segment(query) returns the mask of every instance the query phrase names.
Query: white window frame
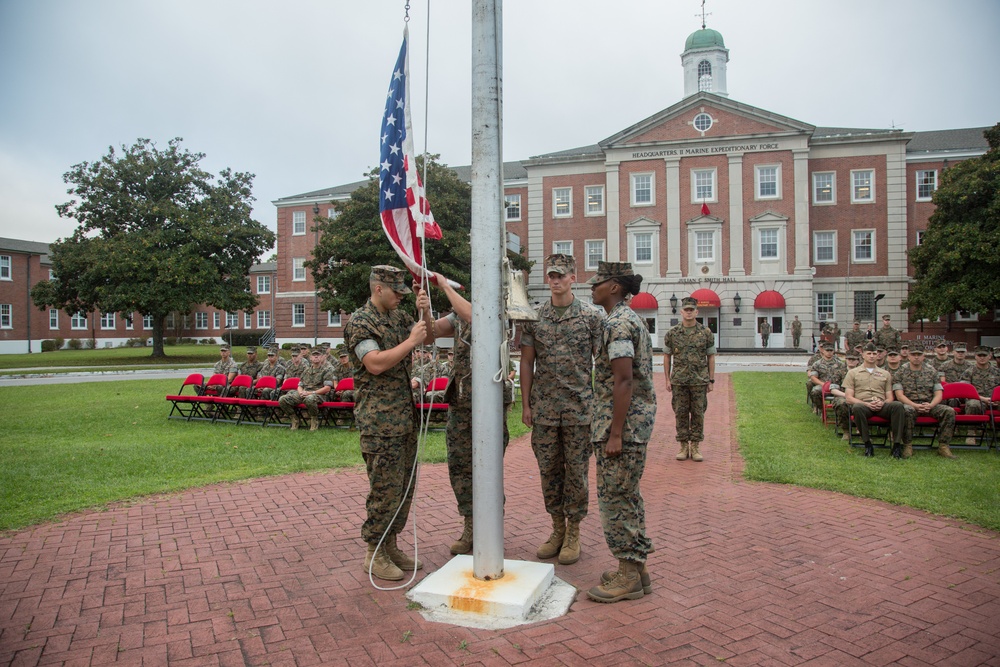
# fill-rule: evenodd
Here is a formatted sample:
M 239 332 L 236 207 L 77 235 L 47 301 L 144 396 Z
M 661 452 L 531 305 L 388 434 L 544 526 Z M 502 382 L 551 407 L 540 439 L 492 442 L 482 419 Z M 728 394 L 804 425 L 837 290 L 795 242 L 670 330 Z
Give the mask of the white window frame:
M 292 327 L 300 328 L 304 328 L 306 324 L 305 319 L 305 303 L 292 303 Z
M 0 304 L 0 329 L 13 329 L 12 310 L 12 304 Z
M 851 255 L 852 263 L 859 264 L 866 264 L 875 263 L 877 258 L 876 233 L 875 229 L 857 229 L 851 231 Z M 858 248 L 858 234 L 870 234 L 870 238 L 871 258 L 858 258 L 857 248 Z
M 630 205 L 633 207 L 644 207 L 655 206 L 656 202 L 656 184 L 654 172 L 640 172 L 630 174 Z M 648 179 L 648 200 L 639 198 L 639 189 L 640 183 L 645 184 L 646 179 Z
M 306 231 L 306 215 L 305 211 L 292 211 L 292 236 L 298 236 L 305 235 Z
M 605 214 L 604 193 L 604 185 L 591 185 L 585 187 L 585 216 L 597 216 Z M 592 206 L 592 196 L 599 197 L 599 206 Z
M 927 170 L 916 170 L 916 202 L 927 202 L 932 201 L 933 194 L 938 188 L 937 169 L 931 169 Z M 930 193 L 921 196 L 921 188 L 930 185 Z M 924 182 L 924 175 L 930 174 L 932 178 L 930 183 Z
M 327 311 L 328 315 L 328 327 L 337 328 L 342 326 L 342 315 L 339 311 L 336 314 L 332 311 Z
M 690 170 L 691 192 L 691 202 L 694 204 L 709 203 L 717 203 L 718 199 L 717 174 L 717 168 L 698 168 Z M 698 177 L 706 175 L 710 177 L 711 196 L 707 197 L 698 197 Z
M 564 254 L 573 256 L 573 240 L 559 240 L 553 241 L 552 250 L 552 254 Z
M 856 169 L 850 171 L 851 199 L 851 203 L 875 203 L 875 189 L 876 185 L 875 178 L 875 169 Z M 858 187 L 856 178 L 863 174 L 869 174 L 869 197 L 858 197 L 857 194 Z
M 306 280 L 305 258 L 299 257 L 293 259 L 293 274 L 292 281 L 301 282 Z
M 837 239 L 838 235 L 836 230 L 822 230 L 813 232 L 813 260 L 814 264 L 836 264 L 838 255 Z M 820 245 L 819 238 L 829 236 L 831 242 L 830 245 L 832 252 L 832 258 L 828 259 L 820 259 L 819 254 Z
M 134 321 L 133 312 L 123 316 L 123 320 L 125 324 L 125 330 L 134 330 Z
M 973 313 L 968 311 L 956 311 L 953 318 L 953 322 L 979 322 L 979 316 L 978 312 Z
M 572 217 L 573 213 L 573 196 L 572 198 L 573 188 L 569 186 L 552 187 L 552 214 L 554 218 L 563 218 Z M 560 212 L 560 206 L 565 204 L 565 211 Z
M 164 322 L 164 330 L 172 330 L 176 328 L 175 315 L 172 311 L 165 317 Z
M 782 199 L 782 166 L 779 162 L 778 164 L 767 164 L 755 165 L 755 198 L 758 200 L 778 200 Z M 775 194 L 771 195 L 764 195 L 761 191 L 761 171 L 765 169 L 773 169 L 775 174 Z
M 653 264 L 654 254 L 654 235 L 652 231 L 644 231 L 632 233 L 632 263 L 636 265 L 647 266 Z M 644 251 L 648 251 L 648 257 L 639 258 L 640 246 Z
M 327 218 L 333 220 L 339 217 L 339 211 L 335 208 L 327 208 Z
M 49 330 L 59 330 L 59 309 L 53 308 L 49 310 Z
M 759 261 L 772 262 L 779 261 L 781 256 L 780 239 L 781 239 L 780 228 L 776 227 L 763 227 L 758 230 L 757 247 Z M 765 257 L 764 254 L 764 248 L 765 242 L 764 237 L 766 232 L 769 236 L 772 231 L 774 237 L 773 241 L 774 249 L 774 255 Z M 769 239 L 768 243 L 770 246 L 771 242 Z
M 195 329 L 200 330 L 208 330 L 208 313 L 200 311 L 195 313 Z
M 257 294 L 270 294 L 271 290 L 271 275 L 257 275 Z
M 225 329 L 230 330 L 234 329 L 238 329 L 239 319 L 237 313 L 226 312 L 226 320 Z
M 814 308 L 815 307 L 816 320 L 819 322 L 836 321 L 836 292 L 816 292 Z M 824 311 L 821 311 L 821 296 L 825 302 L 825 297 L 829 297 L 829 304 L 823 303 Z M 830 310 L 826 313 L 826 308 Z M 823 317 L 825 312 L 827 316 Z
M 585 241 L 585 260 L 586 270 L 595 272 L 598 268 L 598 262 L 605 260 L 605 243 L 604 239 L 591 239 Z
M 108 313 L 102 311 L 100 322 L 100 326 L 101 330 L 116 330 L 116 313 L 112 312 Z
M 153 317 L 152 315 L 144 315 L 143 318 L 143 326 L 142 324 L 144 330 L 152 330 L 154 326 Z
M 256 310 L 257 326 L 258 329 L 271 329 L 271 314 L 269 310 Z
M 923 244 L 923 240 L 927 230 L 916 230 L 916 245 L 919 246 Z
M 248 329 L 248 330 L 253 328 L 253 319 L 251 311 L 244 311 L 244 329 Z
M 507 222 L 518 221 L 522 220 L 521 197 L 520 193 L 505 194 L 505 219 Z
M 710 264 L 714 264 L 716 260 L 716 229 L 699 229 L 694 231 L 694 236 L 693 240 L 694 248 L 694 262 L 699 265 Z M 712 243 L 709 244 L 712 252 L 710 257 L 703 256 L 699 254 L 699 238 L 706 235 Z
M 87 318 L 87 314 L 78 312 L 71 316 L 71 330 L 87 330 L 88 326 Z
M 813 172 L 812 177 L 812 203 L 816 206 L 828 206 L 837 204 L 837 175 L 835 171 L 822 171 L 820 172 Z M 830 200 L 821 200 L 819 197 L 820 190 L 817 178 L 821 176 L 830 176 Z
M 0 255 L 0 280 L 12 281 L 12 256 L 8 255 Z

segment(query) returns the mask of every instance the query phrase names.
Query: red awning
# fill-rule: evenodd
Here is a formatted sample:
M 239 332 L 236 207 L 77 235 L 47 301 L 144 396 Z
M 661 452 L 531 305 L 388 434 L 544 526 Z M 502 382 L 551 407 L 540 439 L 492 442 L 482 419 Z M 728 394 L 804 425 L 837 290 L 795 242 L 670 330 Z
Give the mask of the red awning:
M 647 292 L 640 292 L 633 296 L 631 300 L 630 305 L 633 310 L 654 310 L 658 309 L 658 304 L 657 299 Z
M 721 307 L 721 301 L 719 296 L 712 290 L 705 288 L 694 291 L 690 296 L 697 300 L 698 307 Z
M 771 290 L 766 290 L 757 295 L 754 304 L 754 309 L 785 309 L 785 301 L 783 297 L 779 292 Z

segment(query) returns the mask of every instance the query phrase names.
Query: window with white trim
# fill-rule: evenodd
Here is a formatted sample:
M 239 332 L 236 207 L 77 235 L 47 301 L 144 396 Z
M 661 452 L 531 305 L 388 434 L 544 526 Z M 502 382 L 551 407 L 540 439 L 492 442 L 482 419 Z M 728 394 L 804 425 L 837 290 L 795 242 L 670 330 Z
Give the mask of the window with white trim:
M 634 256 L 633 261 L 637 264 L 648 264 L 652 262 L 652 233 L 646 232 L 641 232 L 633 234 L 633 240 Z
M 604 185 L 598 185 L 596 186 L 585 186 L 585 202 L 586 206 L 585 211 L 586 215 L 600 215 L 604 214 Z
M 208 314 L 204 312 L 195 312 L 195 329 L 208 329 Z
M 154 325 L 153 316 L 151 315 L 143 315 L 143 330 L 152 330 Z
M 833 321 L 835 318 L 835 292 L 816 292 L 816 317 L 817 321 Z
M 759 259 L 766 260 L 778 259 L 778 228 L 764 228 L 759 230 Z
M 123 315 L 123 319 L 125 324 L 125 330 L 134 330 L 134 324 L 133 313 L 126 314 L 128 315 Z
M 572 188 L 568 187 L 562 188 L 553 188 L 553 217 L 568 217 L 572 216 Z
M 50 330 L 59 330 L 59 310 L 54 308 L 49 310 L 49 326 Z
M 342 327 L 342 316 L 340 312 L 335 313 L 332 311 L 327 311 L 328 315 L 328 327 Z
M 0 255 L 0 280 L 12 280 L 12 257 L 8 255 Z
M 339 211 L 335 208 L 328 208 L 326 217 L 332 220 L 336 219 L 339 215 Z
M 71 318 L 71 330 L 87 330 L 87 314 L 78 312 L 74 314 Z
M 851 174 L 852 190 L 852 203 L 870 203 L 875 201 L 874 194 L 874 170 L 852 170 Z
M 165 317 L 164 322 L 164 329 L 171 330 L 175 329 L 175 316 L 173 312 L 171 312 Z
M 257 322 L 257 329 L 269 329 L 271 326 L 271 314 L 269 310 L 256 310 Z
M 586 252 L 586 269 L 592 271 L 597 270 L 599 262 L 604 260 L 604 248 L 605 244 L 604 240 L 585 240 Z
M 304 264 L 305 262 L 305 258 L 293 258 L 293 281 L 306 281 L 306 272 Z
M 916 245 L 918 246 L 922 245 L 926 232 L 925 230 L 918 230 L 916 233 Z
M 116 327 L 116 314 L 113 312 L 109 313 L 102 313 L 100 320 L 100 328 L 103 330 L 114 330 Z
M 553 244 L 553 254 L 558 254 L 573 255 L 573 241 L 555 241 Z
M 755 166 L 756 198 L 761 200 L 776 199 L 781 199 L 780 176 L 781 169 L 780 165 L 760 165 Z
M 252 312 L 244 312 L 244 329 L 252 329 Z
M 506 221 L 519 221 L 521 218 L 521 194 L 507 194 L 505 197 L 505 217 Z
M 305 303 L 294 303 L 292 306 L 292 327 L 305 327 Z
M 695 231 L 695 261 L 698 263 L 710 263 L 715 261 L 715 242 L 715 231 Z
M 825 264 L 836 263 L 836 231 L 816 231 L 813 235 L 814 263 L 819 264 Z
M 813 203 L 817 205 L 832 204 L 836 203 L 836 172 L 813 172 Z
M 0 304 L 0 329 L 12 329 L 12 304 Z
M 258 275 L 257 278 L 257 294 L 269 294 L 271 291 L 271 276 L 267 275 Z
M 306 213 L 303 211 L 294 211 L 292 215 L 293 219 L 292 221 L 293 231 L 292 230 L 293 235 L 304 235 L 306 231 Z
M 701 60 L 698 65 L 698 88 L 699 92 L 712 92 L 712 70 L 711 63 L 707 60 Z
M 977 312 L 963 311 L 957 311 L 954 317 L 954 321 L 959 322 L 978 322 L 979 316 Z
M 191 319 L 190 314 L 184 314 L 182 317 L 182 328 L 185 330 L 191 330 Z
M 875 230 L 852 230 L 852 258 L 855 263 L 867 263 L 875 261 Z
M 220 329 L 220 312 L 213 312 L 213 323 L 212 325 L 213 329 Z
M 234 313 L 226 312 L 226 329 L 238 329 L 238 313 Z
M 916 172 L 917 190 L 916 201 L 931 201 L 934 192 L 937 188 L 937 170 L 919 170 Z
M 716 168 L 710 169 L 696 169 L 692 170 L 691 186 L 692 188 L 692 203 L 716 202 Z
M 655 200 L 653 184 L 653 173 L 637 173 L 631 175 L 631 206 L 651 206 L 655 204 Z

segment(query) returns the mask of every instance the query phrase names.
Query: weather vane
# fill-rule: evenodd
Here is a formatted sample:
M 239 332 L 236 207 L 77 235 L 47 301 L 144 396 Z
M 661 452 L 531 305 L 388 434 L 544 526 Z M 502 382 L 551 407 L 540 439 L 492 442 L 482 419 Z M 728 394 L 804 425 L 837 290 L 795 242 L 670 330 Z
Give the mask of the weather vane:
M 705 11 L 705 4 L 706 0 L 701 0 L 701 5 L 702 7 L 700 15 L 702 20 L 702 24 L 701 26 L 704 30 L 706 27 L 705 17 L 713 14 L 711 12 L 707 13 Z M 695 16 L 699 16 L 697 13 Z

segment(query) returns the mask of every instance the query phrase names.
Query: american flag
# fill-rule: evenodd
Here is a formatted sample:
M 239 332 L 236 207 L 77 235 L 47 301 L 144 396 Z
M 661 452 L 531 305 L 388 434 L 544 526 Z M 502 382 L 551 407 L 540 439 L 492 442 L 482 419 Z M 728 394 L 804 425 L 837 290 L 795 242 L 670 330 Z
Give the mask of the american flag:
M 420 236 L 430 239 L 442 239 L 441 230 L 433 218 L 416 165 L 409 108 L 408 29 L 404 28 L 403 41 L 390 83 L 381 128 L 380 172 L 379 181 L 380 188 L 379 203 L 383 228 L 391 244 L 417 282 L 421 281 L 422 254 Z M 423 235 L 419 233 L 423 224 Z

